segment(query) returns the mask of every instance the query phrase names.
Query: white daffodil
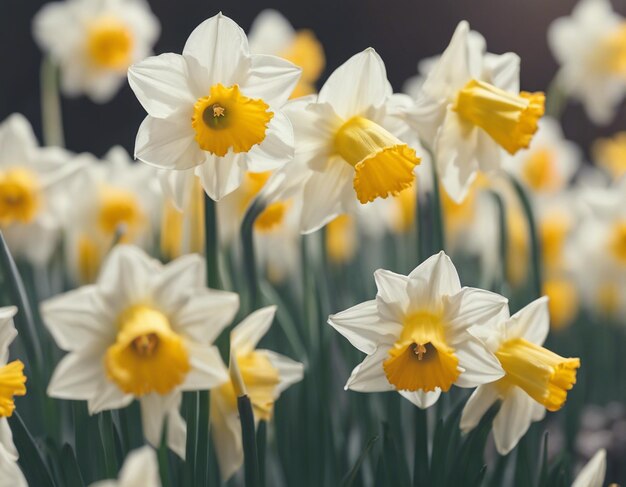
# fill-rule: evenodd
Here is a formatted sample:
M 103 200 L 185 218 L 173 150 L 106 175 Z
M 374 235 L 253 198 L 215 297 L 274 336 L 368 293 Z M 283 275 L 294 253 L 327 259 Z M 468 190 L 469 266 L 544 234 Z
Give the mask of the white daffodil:
M 578 358 L 564 358 L 541 346 L 547 337 L 549 330 L 549 315 L 547 298 L 543 297 L 528 305 L 510 318 L 507 309 L 481 326 L 474 327 L 469 331 L 479 337 L 490 351 L 495 354 L 505 372 L 504 377 L 493 383 L 481 385 L 473 392 L 463 410 L 460 426 L 463 432 L 468 432 L 477 426 L 481 418 L 496 401 L 501 400 L 502 404 L 494 420 L 493 431 L 496 447 L 501 456 L 509 453 L 528 429 L 531 423 L 542 419 L 546 410 L 553 411 L 559 410 L 565 402 L 568 392 L 576 382 L 576 371 L 581 364 Z
M 270 306 L 255 311 L 234 328 L 231 333 L 231 361 L 235 360 L 252 405 L 255 421 L 271 419 L 275 402 L 283 391 L 293 384 L 299 382 L 303 376 L 303 365 L 275 352 L 256 348 L 257 344 L 270 328 L 276 311 L 276 306 Z M 241 436 L 241 428 L 238 411 L 236 390 L 231 380 L 211 392 L 211 406 L 210 410 L 211 432 L 216 450 L 222 480 L 230 478 L 243 464 L 243 452 Z
M 496 294 L 473 288 L 462 288 L 455 268 L 448 256 L 442 252 L 429 258 L 406 277 L 386 270 L 377 270 L 374 275 L 378 291 L 376 298 L 329 317 L 329 324 L 350 341 L 352 345 L 368 355 L 363 362 L 354 369 L 344 388 L 362 392 L 396 391 L 420 408 L 428 407 L 436 402 L 442 391 L 448 391 L 452 385 L 472 387 L 499 379 L 503 375 L 503 371 L 494 355 L 477 339 L 466 330 L 474 325 L 481 325 L 506 308 L 508 300 Z
M 69 96 L 88 95 L 94 102 L 103 103 L 111 99 L 123 84 L 127 69 L 131 64 L 148 56 L 160 32 L 160 26 L 157 19 L 152 13 L 147 2 L 143 0 L 67 0 L 47 4 L 34 16 L 33 29 L 35 38 L 42 50 L 46 51 L 61 68 L 61 84 L 63 92 Z
M 605 124 L 611 121 L 626 92 L 626 20 L 613 11 L 610 0 L 580 0 L 572 12 L 571 16 L 558 18 L 548 28 L 548 43 L 553 54 L 561 66 L 558 75 L 559 87 L 569 95 L 581 101 L 590 119 L 596 124 Z
M 287 19 L 279 11 L 268 9 L 261 12 L 253 22 L 248 35 L 250 50 L 253 54 L 268 54 L 278 56 L 287 60 L 302 68 L 301 78 L 291 95 L 292 98 L 308 95 L 316 92 L 315 84 L 325 67 L 325 57 L 323 47 L 312 31 L 306 29 L 295 31 Z
M 312 171 L 304 187 L 301 229 L 303 233 L 314 232 L 342 213 L 350 213 L 357 200 L 362 204 L 397 194 L 412 185 L 415 178 L 414 170 L 421 160 L 416 155 L 416 150 L 403 141 L 410 127 L 396 117 L 407 101 L 403 95 L 393 97 L 383 61 L 373 49 L 369 48 L 351 58 L 333 72 L 317 95 L 292 102 L 287 110 L 296 134 L 296 161 Z
M 115 242 L 134 244 L 147 249 L 154 241 L 158 224 L 158 214 L 160 199 L 158 183 L 155 170 L 142 164 L 136 164 L 122 147 L 117 146 L 111 149 L 101 162 L 89 154 L 79 155 L 78 159 L 84 162 L 85 176 L 83 184 L 75 196 L 72 206 L 68 210 L 66 240 L 68 267 L 73 278 L 82 284 L 94 282 L 97 277 L 102 262 Z
M 519 151 L 513 158 L 508 158 L 504 167 L 513 174 L 529 189 L 534 193 L 542 196 L 555 194 L 566 188 L 582 163 L 580 152 L 575 144 L 564 139 L 561 128 L 557 121 L 548 117 L 539 120 L 539 127 L 528 149 Z
M 45 264 L 57 246 L 61 226 L 69 201 L 72 181 L 79 171 L 81 165 L 74 161 L 71 155 L 62 149 L 54 148 L 39 148 L 37 141 L 27 120 L 21 114 L 13 114 L 0 125 L 0 227 L 14 256 L 23 257 L 36 264 L 41 265 Z
M 43 319 L 59 347 L 69 352 L 61 361 L 54 372 L 48 388 L 50 397 L 87 401 L 90 413 L 125 407 L 136 398 L 140 401 L 144 434 L 152 445 L 159 446 L 164 419 L 168 420 L 168 445 L 182 458 L 185 453 L 185 424 L 179 413 L 182 391 L 211 389 L 227 380 L 227 372 L 213 341 L 231 320 L 238 309 L 238 295 L 205 288 L 205 266 L 202 258 L 196 255 L 184 256 L 164 266 L 136 247 L 121 245 L 113 250 L 106 261 L 96 284 L 82 287 L 46 301 L 41 307 Z
M 22 362 L 18 360 L 8 363 L 9 355 L 9 346 L 17 335 L 13 322 L 13 317 L 18 309 L 14 307 L 0 307 L 0 314 L 0 487 L 21 487 L 27 485 L 22 473 L 16 462 L 18 458 L 18 453 L 12 439 L 12 434 L 7 419 L 12 415 L 15 408 L 14 395 L 26 395 L 25 383 L 26 379 L 23 372 L 24 366 Z
M 181 55 L 169 53 L 147 59 L 130 67 L 128 74 L 130 85 L 148 114 L 138 131 L 135 147 L 135 156 L 147 164 L 166 169 L 181 170 L 194 168 L 207 194 L 214 200 L 219 200 L 239 186 L 246 170 L 254 172 L 273 170 L 290 161 L 293 156 L 293 131 L 288 119 L 280 111 L 299 79 L 300 69 L 287 61 L 271 55 L 250 55 L 247 38 L 241 28 L 228 17 L 219 14 L 202 23 L 191 33 Z
M 91 484 L 91 487 L 161 487 L 161 482 L 159 472 L 157 457 L 154 451 L 151 447 L 146 446 L 131 452 L 126 458 L 120 471 L 118 480 L 109 480 L 101 481 Z
M 606 450 L 600 449 L 589 461 L 578 474 L 571 487 L 603 487 L 606 473 Z
M 626 175 L 626 132 L 617 132 L 612 138 L 600 139 L 594 142 L 593 147 L 593 158 L 596 165 L 601 168 L 610 176 L 613 181 L 617 181 Z
M 471 37 L 468 22 L 462 21 L 456 29 L 449 45 L 423 82 L 414 108 L 408 110 L 407 119 L 418 132 L 421 138 L 433 152 L 441 180 L 447 192 L 457 201 L 462 200 L 477 171 L 491 172 L 500 169 L 505 151 L 512 154 L 528 146 L 537 127 L 537 121 L 544 113 L 544 94 L 519 92 L 519 57 L 512 53 L 496 55 L 485 52 L 485 43 L 474 41 L 478 33 Z

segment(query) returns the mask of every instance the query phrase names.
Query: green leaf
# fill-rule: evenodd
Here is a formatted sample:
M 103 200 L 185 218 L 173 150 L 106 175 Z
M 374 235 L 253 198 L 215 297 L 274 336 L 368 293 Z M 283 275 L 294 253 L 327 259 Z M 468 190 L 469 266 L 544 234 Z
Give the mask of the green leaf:
M 75 487 L 84 487 L 85 483 L 82 477 L 76 458 L 73 448 L 68 444 L 64 444 L 61 451 L 61 465 L 63 474 L 65 481 L 65 485 Z
M 351 469 L 344 478 L 341 483 L 341 487 L 351 487 L 356 479 L 359 471 L 365 459 L 376 442 L 380 436 L 376 435 L 371 437 L 355 463 Z
M 20 454 L 19 462 L 23 472 L 30 486 L 45 487 L 57 487 L 54 481 L 44 455 L 25 425 L 18 413 L 14 412 L 9 421 L 13 434 L 13 440 Z

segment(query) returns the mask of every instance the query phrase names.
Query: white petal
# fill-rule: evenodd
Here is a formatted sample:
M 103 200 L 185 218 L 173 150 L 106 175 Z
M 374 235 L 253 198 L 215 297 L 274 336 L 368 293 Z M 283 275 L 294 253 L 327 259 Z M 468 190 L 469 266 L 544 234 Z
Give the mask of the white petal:
M 170 449 L 177 454 L 180 458 L 184 460 L 186 455 L 186 447 L 187 429 L 185 420 L 182 418 L 178 406 L 169 412 L 167 419 L 167 444 Z
M 0 487 L 29 487 L 19 467 L 18 463 L 13 460 L 9 455 L 0 448 Z
M 16 113 L 8 117 L 0 126 L 0 166 L 18 163 L 23 164 L 28 164 L 33 158 L 38 144 L 28 120 L 22 114 Z
M 511 52 L 500 55 L 490 55 L 485 58 L 489 72 L 489 77 L 493 85 L 508 92 L 515 94 L 519 93 L 519 83 L 520 59 L 517 54 Z
M 409 274 L 408 292 L 411 300 L 411 304 L 420 308 L 435 309 L 440 308 L 444 296 L 451 296 L 459 292 L 461 288 L 459 278 L 456 269 L 448 256 L 442 251 L 437 254 L 430 257 L 422 263 Z
M 249 30 L 248 37 L 251 52 L 261 54 L 279 54 L 292 42 L 295 35 L 295 31 L 289 22 L 280 12 L 271 9 L 267 9 L 260 12 L 254 20 Z
M 437 387 L 436 390 L 427 392 L 419 390 L 414 392 L 408 391 L 398 391 L 401 396 L 402 396 L 421 409 L 425 409 L 431 406 L 436 403 L 439 398 L 441 394 L 441 390 Z
M 41 303 L 41 315 L 46 326 L 52 335 L 57 345 L 62 349 L 67 351 L 80 350 L 94 345 L 111 343 L 115 340 L 116 330 L 115 323 L 116 319 L 107 301 L 96 286 L 90 285 L 57 296 Z
M 402 323 L 409 307 L 410 301 L 408 291 L 409 277 L 383 269 L 379 269 L 374 272 L 374 277 L 377 288 L 376 302 L 382 319 Z
M 242 85 L 242 92 L 247 96 L 253 98 L 259 98 L 272 106 L 280 107 L 286 103 L 298 82 L 301 74 L 301 69 L 292 63 L 279 57 L 272 55 L 259 54 L 251 56 L 251 69 L 249 73 L 248 78 Z
M 196 168 L 196 174 L 200 177 L 202 185 L 204 189 L 211 199 L 218 201 L 238 188 L 241 184 L 243 178 L 247 157 L 246 153 L 235 154 L 231 152 L 222 157 L 209 155 L 206 159 L 204 163 Z
M 214 346 L 199 345 L 187 343 L 187 347 L 189 355 L 191 369 L 180 388 L 184 391 L 207 390 L 211 389 L 228 381 L 229 378 L 227 369 L 222 359 L 218 349 Z
M 498 360 L 485 346 L 480 340 L 468 334 L 469 338 L 461 344 L 458 344 L 455 353 L 459 360 L 459 367 L 465 370 L 459 376 L 455 384 L 460 387 L 473 387 L 495 381 L 503 376 L 504 372 Z
M 231 322 L 239 307 L 239 298 L 236 293 L 206 289 L 202 289 L 194 292 L 189 298 L 185 305 L 176 312 L 172 319 L 172 326 L 175 331 L 188 337 L 198 343 L 205 344 L 210 344 L 216 339 L 224 328 Z
M 328 323 L 347 339 L 357 349 L 367 354 L 372 354 L 380 344 L 392 344 L 401 327 L 399 324 L 386 321 L 381 321 L 378 312 L 376 300 L 371 300 L 356 305 L 346 310 L 329 316 Z
M 275 398 L 278 398 L 281 393 L 292 385 L 301 381 L 304 373 L 304 365 L 285 356 L 269 350 L 259 350 L 265 354 L 272 364 L 278 371 L 279 375 L 279 383 L 276 388 L 275 393 Z
M 191 168 L 186 170 L 158 170 L 158 176 L 160 185 L 166 197 L 172 199 L 175 207 L 182 213 L 187 206 L 190 194 L 193 190 L 194 181 L 197 176 L 195 174 L 195 168 Z
M 571 487 L 603 487 L 606 471 L 606 452 L 604 449 L 600 449 L 584 467 L 573 482 Z
M 131 66 L 128 71 L 128 77 L 129 83 L 139 101 L 150 116 L 158 118 L 166 118 L 184 107 L 190 108 L 196 102 L 188 83 L 189 76 L 184 56 L 172 53 L 165 53 L 158 56 L 153 56 Z
M 381 346 L 374 351 L 371 355 L 366 356 L 364 360 L 353 370 L 344 388 L 360 392 L 381 392 L 395 390 L 395 387 L 388 381 L 383 368 L 383 362 L 388 356 L 389 346 Z
M 517 387 L 513 386 L 503 401 L 501 406 L 493 422 L 493 431 L 496 448 L 501 455 L 506 455 L 514 448 L 527 431 L 532 421 L 533 406 L 534 400 L 528 396 L 525 392 Z
M 512 316 L 508 323 L 506 331 L 508 338 L 523 338 L 533 343 L 540 345 L 544 343 L 549 331 L 549 319 L 548 298 L 544 296 L 532 302 Z
M 197 254 L 188 254 L 176 259 L 164 266 L 161 272 L 154 276 L 152 294 L 154 301 L 160 308 L 174 314 L 189 298 L 189 292 L 198 288 L 204 288 L 206 281 L 205 274 L 205 262 L 203 258 Z
M 231 19 L 219 13 L 203 22 L 195 28 L 188 38 L 183 51 L 183 55 L 194 57 L 206 71 L 204 83 L 199 80 L 195 80 L 200 84 L 204 84 L 207 88 L 217 83 L 221 83 L 226 86 L 239 82 L 249 67 L 249 51 L 246 36 L 242 29 Z
M 268 331 L 271 326 L 274 319 L 277 307 L 275 305 L 262 308 L 250 314 L 231 331 L 231 349 L 244 354 L 254 350 L 261 339 Z
M 142 423 L 144 435 L 147 441 L 156 448 L 160 447 L 164 422 L 171 409 L 176 407 L 182 394 L 176 392 L 165 396 L 155 393 L 148 394 L 141 397 L 140 401 Z
M 294 155 L 294 135 L 292 126 L 287 116 L 280 112 L 274 112 L 274 115 L 268 126 L 264 140 L 259 144 L 254 146 L 247 154 L 247 169 L 252 172 L 258 172 L 271 171 L 291 162 Z
M 211 393 L 211 406 L 210 410 L 211 418 L 211 434 L 218 461 L 221 479 L 224 483 L 227 480 L 240 468 L 243 463 L 243 450 L 241 436 L 241 427 L 237 411 L 230 408 L 228 404 L 228 400 L 224 400 L 218 393 Z
M 356 196 L 352 187 L 354 172 L 353 167 L 336 157 L 328 166 L 327 170 L 321 173 L 313 171 L 305 184 L 300 228 L 302 233 L 312 233 L 325 225 L 346 210 L 343 203 L 347 193 L 356 200 Z
M 139 159 L 147 164 L 160 168 L 182 170 L 198 166 L 204 162 L 207 154 L 200 149 L 195 139 L 195 133 L 191 125 L 191 117 L 188 118 L 188 123 L 178 116 L 171 119 L 157 119 L 148 115 L 139 127 L 135 143 L 135 158 Z
M 5 364 L 8 360 L 9 347 L 17 335 L 17 331 L 14 324 L 13 319 L 18 310 L 16 306 L 9 306 L 5 307 L 0 307 L 0 364 Z
M 89 400 L 95 397 L 99 392 L 98 388 L 104 376 L 104 370 L 102 360 L 104 352 L 100 349 L 89 348 L 83 349 L 80 353 L 74 352 L 67 355 L 60 361 L 53 373 L 48 386 L 47 394 L 52 397 L 61 399 L 82 400 Z
M 151 448 L 146 446 L 129 453 L 119 474 L 119 487 L 137 487 L 135 486 L 158 487 L 161 485 L 159 473 L 157 457 L 155 451 Z
M 445 300 L 445 320 L 451 333 L 457 333 L 467 329 L 472 326 L 477 325 L 484 325 L 493 320 L 501 322 L 505 321 L 508 316 L 508 299 L 498 294 L 480 289 L 475 288 L 465 287 L 461 291 Z
M 484 415 L 488 410 L 498 399 L 498 393 L 496 387 L 492 384 L 487 384 L 477 387 L 465 404 L 460 421 L 460 428 L 465 433 L 469 432 L 477 426 Z
M 12 436 L 12 432 L 6 417 L 2 417 L 4 418 L 0 418 L 0 449 L 4 449 L 6 454 L 14 461 L 19 458 L 19 454 L 14 444 Z
M 101 378 L 97 386 L 98 390 L 96 395 L 88 400 L 88 406 L 89 414 L 93 415 L 104 410 L 120 409 L 126 407 L 134 400 L 134 396 L 122 392 L 117 385 L 105 378 Z

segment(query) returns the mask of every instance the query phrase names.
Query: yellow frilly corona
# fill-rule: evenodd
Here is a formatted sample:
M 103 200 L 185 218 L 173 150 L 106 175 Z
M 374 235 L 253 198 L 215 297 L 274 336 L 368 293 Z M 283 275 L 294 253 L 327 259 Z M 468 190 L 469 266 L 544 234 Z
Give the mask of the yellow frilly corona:
M 0 171 L 0 226 L 7 226 L 13 223 L 27 223 L 31 222 L 37 213 L 40 206 L 39 185 L 36 175 L 27 169 L 19 168 L 14 168 L 7 171 Z
M 89 58 L 94 65 L 100 68 L 116 70 L 125 70 L 130 64 L 132 57 L 134 43 L 133 34 L 125 24 L 113 17 L 105 17 L 94 20 L 88 28 L 87 43 L 86 50 Z
M 24 364 L 20 360 L 16 360 L 0 367 L 0 417 L 10 417 L 15 409 L 14 396 L 22 396 L 26 394 L 26 377 L 23 372 L 24 368 Z

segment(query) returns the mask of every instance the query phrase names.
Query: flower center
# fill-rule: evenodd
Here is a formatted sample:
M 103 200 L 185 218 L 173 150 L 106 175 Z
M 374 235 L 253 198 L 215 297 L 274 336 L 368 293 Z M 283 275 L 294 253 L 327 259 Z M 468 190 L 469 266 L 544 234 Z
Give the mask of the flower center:
M 32 172 L 25 169 L 18 168 L 16 169 L 10 169 L 5 172 L 0 171 L 0 226 L 7 226 L 14 223 L 28 223 L 32 221 L 36 214 L 40 206 L 40 189 L 36 175 Z
M 626 220 L 620 220 L 614 224 L 612 231 L 611 229 L 610 244 L 609 242 L 610 249 L 615 259 L 622 265 L 626 265 Z
M 530 188 L 536 191 L 547 190 L 553 190 L 558 189 L 561 179 L 555 163 L 554 154 L 548 149 L 541 148 L 533 151 L 525 160 L 522 170 L 522 179 Z
M 545 95 L 540 92 L 534 93 L 522 92 L 518 95 L 510 93 L 484 82 L 472 79 L 459 92 L 453 109 L 467 122 L 479 127 L 489 134 L 494 141 L 511 154 L 515 154 L 519 149 L 528 147 L 538 126 L 537 122 L 544 112 Z
M 278 371 L 263 352 L 257 351 L 253 351 L 245 355 L 237 354 L 236 359 L 240 370 L 241 376 L 245 385 L 254 410 L 255 419 L 260 420 L 267 420 L 271 419 L 278 386 L 280 380 Z M 232 382 L 230 380 L 216 390 L 216 394 L 222 396 L 228 406 L 233 410 L 237 410 L 237 399 Z
M 271 203 L 263 211 L 257 218 L 254 224 L 255 231 L 265 233 L 269 232 L 279 226 L 284 220 L 285 215 L 290 205 L 290 201 L 279 201 Z
M 99 271 L 102 258 L 102 250 L 97 241 L 86 234 L 81 234 L 78 240 L 77 251 L 78 276 L 81 283 L 83 284 L 95 282 Z
M 23 372 L 24 365 L 21 361 L 17 360 L 0 367 L 0 417 L 10 417 L 15 409 L 14 396 L 22 396 L 26 394 L 26 377 Z
M 123 189 L 108 187 L 103 187 L 100 192 L 100 207 L 98 217 L 98 227 L 108 236 L 112 236 L 118 231 L 123 232 L 122 241 L 130 241 L 143 224 L 145 220 L 140 204 L 136 195 L 129 191 Z
M 264 140 L 267 127 L 273 116 L 273 112 L 269 111 L 269 106 L 262 99 L 251 99 L 241 94 L 238 84 L 225 88 L 221 83 L 211 86 L 210 96 L 200 98 L 196 101 L 192 118 L 192 126 L 196 133 L 195 139 L 201 149 L 222 157 L 231 149 L 235 153 L 247 152 L 255 145 L 259 144 Z
M 337 217 L 326 226 L 325 240 L 328 256 L 331 262 L 338 264 L 349 262 L 355 254 L 357 243 L 356 227 L 354 219 L 350 215 L 344 214 Z
M 596 142 L 593 147 L 594 159 L 598 165 L 605 169 L 612 177 L 616 181 L 626 174 L 626 132 L 618 132 L 613 138 L 607 139 L 602 139 Z
M 359 201 L 363 204 L 373 201 L 378 197 L 385 198 L 391 195 L 396 195 L 411 185 L 415 178 L 413 170 L 420 163 L 420 159 L 416 156 L 415 151 L 402 142 L 381 126 L 365 118 L 356 116 L 350 119 L 341 126 L 335 135 L 334 142 L 335 152 L 356 169 L 353 184 Z
M 389 358 L 382 363 L 387 379 L 399 390 L 418 391 L 416 390 L 433 391 L 437 388 L 447 392 L 459 376 L 458 360 L 453 348 L 449 347 L 446 341 L 442 316 L 428 312 L 417 312 L 406 318 L 400 338 L 389 351 Z
M 117 70 L 124 70 L 130 65 L 132 58 L 132 53 L 134 41 L 133 36 L 127 26 L 117 19 L 110 17 L 104 17 L 92 23 L 88 28 L 87 43 L 87 51 L 92 63 L 101 68 Z
M 512 385 L 517 386 L 524 390 L 528 395 L 552 412 L 561 408 L 565 402 L 568 392 L 576 382 L 576 371 L 580 366 L 580 360 L 576 358 L 564 358 L 547 349 L 521 338 L 505 341 L 496 352 L 496 356 L 500 362 L 505 372 L 505 376 L 496 383 L 503 392 Z
M 563 259 L 564 249 L 565 243 L 571 227 L 569 219 L 564 215 L 557 212 L 554 212 L 541 220 L 539 228 L 539 234 L 543 260 L 547 269 L 554 269 L 560 267 Z
M 141 396 L 155 392 L 162 395 L 167 394 L 183 382 L 190 369 L 189 356 L 183 338 L 173 331 L 166 316 L 156 309 L 143 305 L 134 305 L 122 312 L 118 318 L 118 332 L 115 343 L 107 349 L 104 361 L 108 378 L 118 385 L 123 392 L 137 396 Z
M 626 76 L 626 23 L 623 23 L 618 29 L 605 37 L 602 41 L 599 49 L 595 50 L 593 60 L 600 71 L 610 74 Z

